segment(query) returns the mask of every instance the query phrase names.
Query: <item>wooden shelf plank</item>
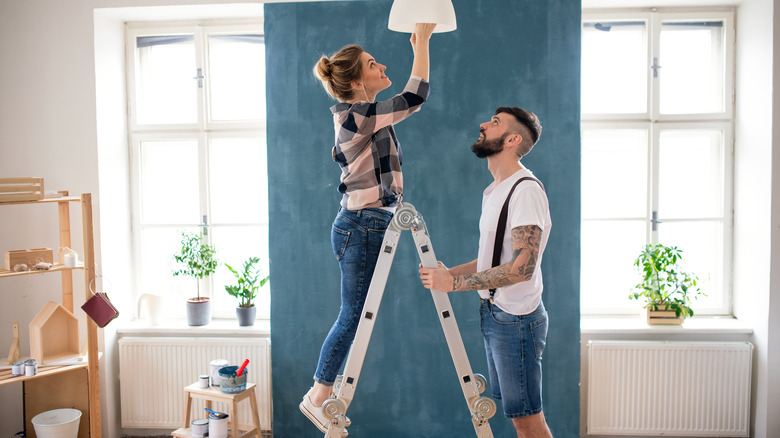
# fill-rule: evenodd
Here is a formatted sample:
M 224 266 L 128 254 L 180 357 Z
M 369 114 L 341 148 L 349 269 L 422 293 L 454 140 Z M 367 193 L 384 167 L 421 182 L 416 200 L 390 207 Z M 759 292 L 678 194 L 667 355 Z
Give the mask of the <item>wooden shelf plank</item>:
M 46 366 L 39 366 L 37 376 L 12 376 L 12 369 L 0 369 L 0 386 L 4 385 L 38 378 L 51 375 L 69 371 L 80 368 L 86 368 L 88 364 L 85 360 L 83 363 L 72 365 Z
M 0 268 L 0 278 L 5 277 L 9 277 L 40 274 L 55 272 L 78 270 L 84 270 L 84 263 L 79 262 L 74 268 L 66 267 L 62 264 L 54 264 L 51 269 L 47 270 L 39 270 L 23 271 L 19 272 L 11 271 L 6 268 Z
M 10 205 L 33 204 L 47 203 L 60 202 L 79 202 L 81 201 L 80 197 L 74 196 L 58 196 L 56 197 L 46 198 L 38 200 L 26 201 L 14 201 L 0 202 L 0 205 Z

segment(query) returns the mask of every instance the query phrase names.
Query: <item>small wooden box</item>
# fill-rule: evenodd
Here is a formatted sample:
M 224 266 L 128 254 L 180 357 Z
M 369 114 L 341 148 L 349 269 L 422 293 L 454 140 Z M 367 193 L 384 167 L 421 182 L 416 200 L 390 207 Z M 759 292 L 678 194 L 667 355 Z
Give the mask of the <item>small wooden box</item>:
M 0 202 L 29 201 L 39 200 L 44 198 L 44 179 L 37 177 L 22 177 L 18 178 L 0 178 Z
M 79 356 L 79 333 L 78 320 L 73 314 L 58 303 L 49 301 L 29 324 L 30 336 L 30 348 L 31 356 L 41 365 Z
M 37 248 L 33 249 L 17 250 L 5 251 L 5 265 L 8 270 L 12 271 L 14 266 L 18 264 L 26 264 L 30 268 L 40 262 L 53 263 L 53 251 L 49 248 Z
M 647 325 L 682 325 L 684 320 L 682 315 L 678 317 L 675 311 L 658 310 L 654 311 L 647 308 Z

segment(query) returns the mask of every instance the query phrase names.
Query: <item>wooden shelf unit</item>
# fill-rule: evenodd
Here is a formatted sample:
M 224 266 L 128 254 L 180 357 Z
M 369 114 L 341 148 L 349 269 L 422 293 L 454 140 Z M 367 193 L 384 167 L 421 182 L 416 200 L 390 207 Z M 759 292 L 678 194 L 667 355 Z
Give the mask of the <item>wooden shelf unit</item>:
M 82 213 L 83 263 L 79 263 L 75 268 L 67 268 L 60 264 L 55 264 L 50 270 L 40 271 L 14 272 L 4 268 L 0 270 L 0 279 L 17 276 L 60 273 L 62 278 L 62 306 L 74 314 L 73 293 L 73 270 L 84 270 L 85 300 L 92 296 L 88 286 L 95 275 L 94 243 L 92 209 L 92 198 L 90 193 L 83 194 L 79 197 L 69 196 L 67 192 L 60 192 L 60 196 L 31 201 L 20 201 L 0 202 L 0 208 L 7 205 L 57 204 L 59 219 L 59 247 L 71 247 L 70 203 L 80 203 Z M 0 385 L 23 382 L 67 372 L 81 368 L 86 368 L 89 399 L 89 438 L 98 438 L 102 437 L 101 424 L 98 338 L 97 325 L 86 315 L 87 357 L 85 361 L 72 365 L 64 365 L 40 366 L 37 376 L 21 376 L 13 377 L 10 370 L 0 370 Z

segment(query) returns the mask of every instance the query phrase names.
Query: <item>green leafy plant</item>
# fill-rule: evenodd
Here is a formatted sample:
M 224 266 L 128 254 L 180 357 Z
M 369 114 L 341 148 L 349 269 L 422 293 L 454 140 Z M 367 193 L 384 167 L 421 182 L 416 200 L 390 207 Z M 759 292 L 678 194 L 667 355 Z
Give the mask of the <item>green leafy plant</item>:
M 178 253 L 173 256 L 180 268 L 172 272 L 174 276 L 184 275 L 196 278 L 197 282 L 197 298 L 200 302 L 199 286 L 200 280 L 214 273 L 218 265 L 215 247 L 207 243 L 204 239 L 202 235 L 186 231 L 182 231 L 181 247 Z
M 700 295 L 704 295 L 697 286 L 698 277 L 682 270 L 679 264 L 682 260 L 682 251 L 675 246 L 667 246 L 660 244 L 648 244 L 641 251 L 634 264 L 643 274 L 642 281 L 636 285 L 634 290 L 628 297 L 632 299 L 644 299 L 646 303 L 644 307 L 653 310 L 661 310 L 674 311 L 677 317 L 687 318 L 695 313 L 691 307 L 691 301 Z
M 225 265 L 233 274 L 237 280 L 237 285 L 226 285 L 225 288 L 228 293 L 239 300 L 239 307 L 247 308 L 254 306 L 253 301 L 259 288 L 264 286 L 269 280 L 269 276 L 262 277 L 260 268 L 255 266 L 260 260 L 258 257 L 251 257 L 243 263 L 243 268 L 240 272 L 227 264 Z

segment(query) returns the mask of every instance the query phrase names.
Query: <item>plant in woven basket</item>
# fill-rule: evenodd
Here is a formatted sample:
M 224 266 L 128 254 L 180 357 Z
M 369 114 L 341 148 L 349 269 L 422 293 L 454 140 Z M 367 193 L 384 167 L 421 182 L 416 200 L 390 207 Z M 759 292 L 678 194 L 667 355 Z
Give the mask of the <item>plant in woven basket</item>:
M 195 278 L 197 283 L 197 301 L 201 300 L 199 290 L 200 280 L 214 273 L 218 265 L 215 247 L 207 243 L 204 239 L 202 235 L 191 232 L 183 231 L 181 239 L 181 247 L 178 253 L 173 256 L 179 267 L 179 268 L 172 273 L 175 276 L 183 275 Z
M 682 251 L 675 246 L 666 246 L 662 244 L 647 244 L 641 251 L 634 264 L 642 273 L 642 281 L 636 285 L 629 298 L 634 299 L 645 299 L 645 308 L 655 311 L 659 310 L 674 311 L 677 317 L 687 318 L 695 313 L 691 307 L 691 301 L 701 295 L 705 295 L 697 285 L 698 277 L 682 270 L 680 266 L 682 259 Z
M 255 265 L 260 261 L 260 257 L 250 257 L 243 265 L 243 269 L 239 271 L 235 269 L 228 264 L 224 264 L 231 272 L 237 280 L 237 284 L 225 286 L 226 292 L 239 300 L 239 307 L 248 308 L 254 305 L 253 301 L 259 288 L 264 286 L 269 280 L 269 275 L 262 277 L 261 269 Z

